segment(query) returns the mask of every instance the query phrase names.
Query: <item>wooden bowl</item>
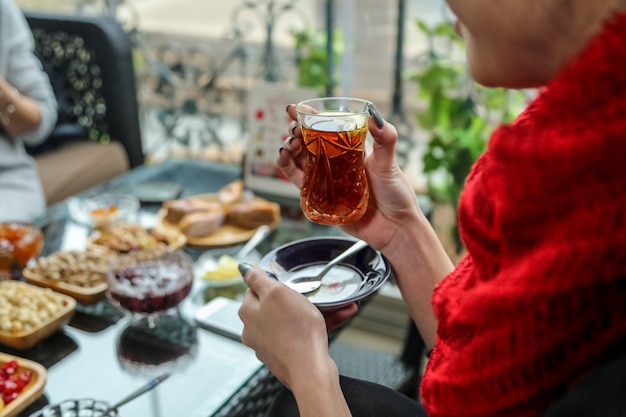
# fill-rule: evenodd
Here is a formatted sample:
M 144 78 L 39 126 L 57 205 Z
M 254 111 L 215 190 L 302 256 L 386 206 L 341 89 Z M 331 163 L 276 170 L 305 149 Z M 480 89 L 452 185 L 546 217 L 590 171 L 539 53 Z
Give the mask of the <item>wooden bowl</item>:
M 31 380 L 20 393 L 17 398 L 6 405 L 0 413 L 0 417 L 13 417 L 37 399 L 42 394 L 45 384 L 47 376 L 46 369 L 39 363 L 26 359 L 6 354 L 0 352 L 0 365 L 8 362 L 12 360 L 16 360 L 18 365 L 18 372 L 30 371 L 31 375 Z
M 44 257 L 39 257 L 35 263 L 24 270 L 23 275 L 27 282 L 45 288 L 49 288 L 55 291 L 69 296 L 86 305 L 91 305 L 97 303 L 105 297 L 108 286 L 106 282 L 106 272 L 112 260 L 117 256 L 115 252 L 96 247 L 83 251 L 77 250 L 59 251 Z
M 17 331 L 0 330 L 0 343 L 4 344 L 19 350 L 29 349 L 41 340 L 51 335 L 64 325 L 68 323 L 73 316 L 76 306 L 76 302 L 73 298 L 63 294 L 26 283 L 15 281 L 2 281 L 0 284 L 0 294 L 4 295 L 16 292 L 20 297 L 33 296 L 43 297 L 45 295 L 52 298 L 56 302 L 60 303 L 60 308 L 56 312 L 46 319 L 29 329 Z M 8 316 L 0 316 L 0 321 Z M 3 304 L 7 300 L 2 300 Z

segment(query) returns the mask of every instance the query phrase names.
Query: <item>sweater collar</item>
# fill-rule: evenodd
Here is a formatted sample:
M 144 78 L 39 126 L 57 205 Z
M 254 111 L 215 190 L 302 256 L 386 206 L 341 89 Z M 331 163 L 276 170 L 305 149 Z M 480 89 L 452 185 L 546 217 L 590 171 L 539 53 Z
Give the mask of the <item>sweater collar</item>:
M 618 14 L 606 21 L 604 27 L 596 36 L 592 38 L 583 51 L 570 61 L 544 89 L 534 102 L 529 105 L 527 109 L 520 117 L 520 122 L 524 121 L 528 112 L 534 113 L 533 117 L 546 123 L 579 117 L 589 110 L 605 106 L 608 100 L 626 101 L 626 70 L 620 70 L 626 68 L 626 12 Z M 556 113 L 553 109 L 560 109 Z

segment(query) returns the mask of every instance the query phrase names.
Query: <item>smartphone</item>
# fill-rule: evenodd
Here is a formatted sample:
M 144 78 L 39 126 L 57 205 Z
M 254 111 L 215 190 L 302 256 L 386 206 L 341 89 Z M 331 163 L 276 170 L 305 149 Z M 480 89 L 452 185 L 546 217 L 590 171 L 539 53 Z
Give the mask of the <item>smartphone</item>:
M 198 309 L 194 317 L 195 321 L 198 326 L 213 332 L 232 339 L 241 342 L 241 334 L 243 330 L 243 323 L 238 315 L 238 310 L 241 304 L 240 302 L 222 296 L 218 296 L 210 301 L 206 304 Z
M 181 195 L 183 188 L 181 185 L 173 182 L 150 182 L 152 183 L 138 184 L 132 188 L 132 193 L 143 203 L 161 203 L 168 200 L 172 200 L 177 198 Z

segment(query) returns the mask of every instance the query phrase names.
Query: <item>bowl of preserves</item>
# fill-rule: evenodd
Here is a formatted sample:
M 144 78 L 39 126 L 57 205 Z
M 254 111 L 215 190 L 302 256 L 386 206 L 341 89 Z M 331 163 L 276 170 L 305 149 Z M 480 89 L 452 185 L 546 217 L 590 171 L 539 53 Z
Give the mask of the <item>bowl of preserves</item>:
M 14 221 L 0 223 L 0 280 L 17 279 L 21 277 L 21 272 L 28 262 L 39 255 L 43 247 L 44 239 L 42 231 L 34 223 Z
M 193 281 L 193 262 L 189 255 L 179 250 L 154 249 L 156 250 L 141 250 L 122 255 L 113 260 L 107 272 L 106 277 L 108 285 L 107 295 L 113 305 L 124 311 L 134 314 L 154 316 L 178 306 L 191 292 Z
M 81 199 L 74 199 L 70 201 L 70 212 L 73 218 L 80 223 L 95 227 L 101 227 L 119 221 L 130 221 L 134 220 L 141 204 L 137 198 L 129 194 L 113 193 L 104 193 Z
M 0 352 L 0 416 L 4 417 L 9 416 L 15 416 L 38 398 L 42 393 L 46 382 L 47 372 L 45 368 L 39 363 L 20 357 Z

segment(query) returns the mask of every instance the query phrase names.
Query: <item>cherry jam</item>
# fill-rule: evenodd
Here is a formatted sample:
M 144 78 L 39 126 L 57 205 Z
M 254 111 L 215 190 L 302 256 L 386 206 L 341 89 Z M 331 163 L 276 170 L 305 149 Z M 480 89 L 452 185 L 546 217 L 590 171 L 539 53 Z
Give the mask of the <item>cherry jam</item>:
M 108 273 L 109 289 L 109 295 L 113 303 L 120 308 L 136 313 L 143 313 L 147 314 L 164 311 L 176 306 L 187 297 L 191 290 L 193 273 L 191 269 L 191 260 L 183 252 L 170 252 L 151 259 L 140 259 L 121 262 L 118 267 L 113 267 Z

